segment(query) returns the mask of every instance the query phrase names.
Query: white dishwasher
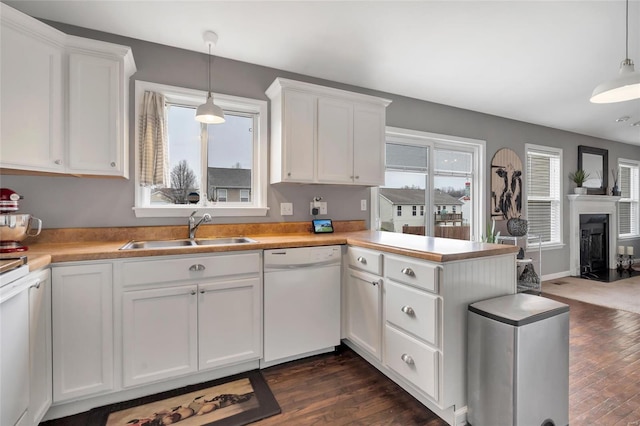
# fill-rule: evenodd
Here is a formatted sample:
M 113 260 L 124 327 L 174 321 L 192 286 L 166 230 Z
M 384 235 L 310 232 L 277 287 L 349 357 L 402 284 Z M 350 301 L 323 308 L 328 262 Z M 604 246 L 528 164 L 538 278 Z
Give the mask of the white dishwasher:
M 264 250 L 264 357 L 261 361 L 261 368 L 304 357 L 334 350 L 340 343 L 340 316 L 341 246 L 321 246 L 317 247 L 293 248 L 269 250 Z

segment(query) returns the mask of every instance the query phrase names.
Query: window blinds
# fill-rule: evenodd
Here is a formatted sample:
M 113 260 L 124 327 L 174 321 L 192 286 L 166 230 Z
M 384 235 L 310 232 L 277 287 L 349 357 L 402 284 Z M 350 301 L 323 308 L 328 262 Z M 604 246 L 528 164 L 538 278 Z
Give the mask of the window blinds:
M 639 165 L 634 163 L 621 163 L 619 164 L 620 170 L 619 176 L 620 180 L 619 186 L 621 191 L 621 198 L 618 204 L 618 213 L 619 231 L 620 235 L 629 236 L 640 235 L 640 220 L 639 207 L 640 201 L 639 188 L 640 184 L 639 179 L 640 174 L 639 169 Z
M 542 243 L 561 242 L 560 227 L 561 214 L 560 207 L 560 157 L 558 153 L 549 151 L 528 149 L 527 154 L 527 217 L 529 224 L 529 233 L 541 236 Z

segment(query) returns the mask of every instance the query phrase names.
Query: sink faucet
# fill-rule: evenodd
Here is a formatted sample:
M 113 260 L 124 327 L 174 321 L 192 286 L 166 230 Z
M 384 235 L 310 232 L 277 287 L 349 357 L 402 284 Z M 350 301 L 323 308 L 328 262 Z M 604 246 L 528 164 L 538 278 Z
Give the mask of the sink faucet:
M 212 219 L 210 213 L 205 213 L 197 223 L 196 222 L 195 213 L 196 215 L 197 211 L 193 211 L 189 217 L 188 221 L 189 235 L 189 239 L 194 239 L 196 231 L 200 225 L 204 222 L 210 222 Z

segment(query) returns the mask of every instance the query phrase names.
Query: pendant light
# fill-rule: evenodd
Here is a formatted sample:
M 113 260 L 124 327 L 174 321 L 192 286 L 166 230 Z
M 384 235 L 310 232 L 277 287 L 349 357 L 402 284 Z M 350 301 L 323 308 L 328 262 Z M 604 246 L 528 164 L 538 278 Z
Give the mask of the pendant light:
M 208 93 L 206 101 L 207 102 L 197 107 L 195 119 L 200 122 L 210 124 L 217 124 L 224 123 L 225 121 L 223 110 L 218 106 L 213 103 L 213 97 L 211 91 L 211 63 L 212 59 L 211 52 L 211 48 L 216 44 L 218 37 L 216 33 L 210 31 L 206 31 L 203 37 L 205 44 L 209 47 L 208 68 Z
M 590 99 L 591 103 L 612 103 L 626 101 L 636 99 L 640 99 L 640 73 L 634 72 L 634 62 L 629 58 L 628 49 L 628 17 L 629 1 L 626 1 L 626 43 L 625 60 L 621 63 L 618 77 L 614 79 L 604 82 L 595 88 Z

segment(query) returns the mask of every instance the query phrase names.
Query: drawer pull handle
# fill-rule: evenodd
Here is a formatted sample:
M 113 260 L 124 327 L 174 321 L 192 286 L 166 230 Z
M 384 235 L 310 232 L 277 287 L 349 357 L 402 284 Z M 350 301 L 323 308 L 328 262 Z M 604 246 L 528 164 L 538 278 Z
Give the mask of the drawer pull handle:
M 415 272 L 410 268 L 403 268 L 401 271 L 401 273 L 411 277 L 415 277 Z
M 404 362 L 408 365 L 414 365 L 414 361 L 412 357 L 405 353 L 406 354 L 402 354 L 401 359 Z
M 41 281 L 39 279 L 38 281 L 30 286 L 30 288 L 32 288 L 39 289 L 41 285 Z
M 380 280 L 375 280 L 371 282 L 373 286 L 378 286 L 376 285 L 380 284 Z
M 192 290 L 191 293 L 191 295 L 196 295 L 196 291 L 194 290 Z
M 189 268 L 190 271 L 202 271 L 206 269 L 204 265 L 200 264 L 193 264 L 195 265 L 191 265 Z
M 401 308 L 401 310 L 402 312 L 410 316 L 414 316 L 415 314 L 415 312 L 413 308 L 409 306 L 406 305 Z
M 367 263 L 366 259 L 361 256 L 360 255 L 357 259 L 357 261 L 365 265 L 367 264 Z
M 205 294 L 205 290 L 200 290 L 201 295 L 202 294 Z

